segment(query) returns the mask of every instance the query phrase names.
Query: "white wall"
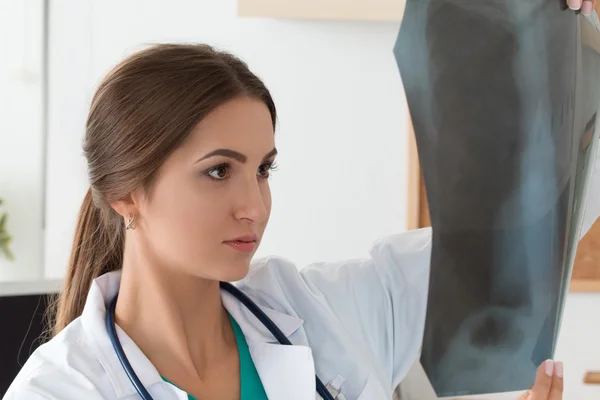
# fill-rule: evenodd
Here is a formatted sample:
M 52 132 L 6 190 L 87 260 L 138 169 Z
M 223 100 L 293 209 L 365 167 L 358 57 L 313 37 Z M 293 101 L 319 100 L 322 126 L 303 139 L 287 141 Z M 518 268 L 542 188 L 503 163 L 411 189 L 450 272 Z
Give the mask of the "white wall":
M 15 258 L 14 262 L 10 262 L 0 255 L 0 281 L 13 280 L 39 280 L 43 274 L 43 230 L 42 226 L 44 157 L 42 121 L 43 111 L 42 95 L 43 2 L 39 0 L 0 0 L 0 198 L 4 198 L 4 204 L 0 210 L 8 212 L 8 231 L 14 239 L 10 246 Z
M 88 186 L 85 160 L 82 154 L 82 142 L 85 123 L 93 88 L 91 73 L 92 32 L 91 25 L 91 1 L 50 1 L 49 54 L 49 107 L 47 149 L 47 171 L 45 253 L 45 278 L 54 279 L 63 277 L 70 253 L 78 210 Z
M 52 2 L 51 54 L 50 81 L 51 92 L 47 210 L 48 218 L 46 257 L 46 277 L 51 278 L 62 276 L 70 249 L 76 212 L 88 186 L 81 149 L 85 115 L 94 87 L 111 66 L 143 44 L 159 41 L 181 41 L 206 42 L 233 52 L 248 62 L 251 68 L 265 80 L 278 105 L 280 125 L 277 134 L 280 167 L 272 181 L 274 204 L 271 222 L 258 255 L 275 254 L 286 256 L 301 265 L 317 260 L 364 256 L 371 242 L 379 236 L 405 230 L 406 190 L 406 133 L 407 119 L 403 90 L 391 50 L 400 24 L 388 23 L 341 23 L 237 19 L 234 0 L 175 1 L 167 3 L 160 1 L 111 1 L 97 2 Z

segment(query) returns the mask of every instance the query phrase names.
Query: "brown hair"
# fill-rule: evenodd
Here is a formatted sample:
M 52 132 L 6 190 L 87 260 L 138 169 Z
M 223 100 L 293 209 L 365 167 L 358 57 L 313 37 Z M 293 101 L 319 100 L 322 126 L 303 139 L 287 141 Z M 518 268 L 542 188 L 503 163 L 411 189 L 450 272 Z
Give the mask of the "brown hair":
M 50 313 L 54 320 L 51 334 L 55 335 L 81 314 L 93 279 L 107 272 L 120 269 L 122 265 L 124 238 L 124 225 L 122 219 L 110 206 L 111 202 L 122 199 L 139 187 L 150 188 L 154 174 L 169 155 L 184 142 L 195 125 L 214 108 L 238 96 L 249 96 L 264 102 L 270 112 L 275 128 L 276 112 L 271 95 L 261 80 L 250 71 L 245 63 L 232 55 L 205 45 L 181 44 L 156 45 L 129 56 L 112 70 L 99 86 L 93 98 L 86 126 L 86 133 L 83 147 L 88 165 L 90 186 L 80 210 L 64 287 Z

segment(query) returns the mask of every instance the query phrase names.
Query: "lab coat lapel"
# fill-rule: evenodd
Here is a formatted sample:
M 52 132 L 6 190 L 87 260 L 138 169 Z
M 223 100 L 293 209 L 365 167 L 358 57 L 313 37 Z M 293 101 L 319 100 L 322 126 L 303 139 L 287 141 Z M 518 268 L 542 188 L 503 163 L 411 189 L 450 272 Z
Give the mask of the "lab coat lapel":
M 271 400 L 314 400 L 316 396 L 316 387 L 314 363 L 311 350 L 308 346 L 296 345 L 291 346 L 267 343 L 256 343 L 250 346 L 250 352 L 268 397 Z
M 301 327 L 304 321 L 300 318 L 259 305 L 261 309 L 279 328 L 294 345 L 281 345 L 262 323 L 244 306 L 233 296 L 222 290 L 222 300 L 225 307 L 239 325 L 246 338 L 251 356 L 269 400 L 314 400 L 316 396 L 316 386 L 314 361 L 311 349 L 306 343 L 294 343 L 290 336 Z M 256 302 L 256 298 L 249 297 Z

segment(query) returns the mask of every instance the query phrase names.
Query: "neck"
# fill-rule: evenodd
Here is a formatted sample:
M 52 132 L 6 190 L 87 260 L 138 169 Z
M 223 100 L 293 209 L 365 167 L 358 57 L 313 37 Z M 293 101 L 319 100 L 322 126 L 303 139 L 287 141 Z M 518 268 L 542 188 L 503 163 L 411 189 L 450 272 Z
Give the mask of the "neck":
M 124 254 L 123 271 L 115 314 L 117 324 L 127 333 L 163 376 L 178 375 L 204 379 L 210 369 L 215 367 L 236 345 L 235 338 L 227 313 L 222 304 L 219 283 L 191 276 L 151 261 L 154 257 L 146 257 L 138 252 L 131 251 L 126 247 Z

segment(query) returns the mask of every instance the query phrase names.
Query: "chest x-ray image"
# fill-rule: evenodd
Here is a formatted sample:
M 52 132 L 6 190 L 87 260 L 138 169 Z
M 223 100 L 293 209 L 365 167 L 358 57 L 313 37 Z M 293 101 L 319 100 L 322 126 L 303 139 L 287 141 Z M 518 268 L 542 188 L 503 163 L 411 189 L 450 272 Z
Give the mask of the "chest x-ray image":
M 592 166 L 598 146 L 597 114 L 600 104 L 600 36 L 597 14 L 587 17 L 568 10 L 564 0 L 408 0 L 394 52 L 406 92 L 426 188 L 433 231 L 433 242 L 428 304 L 421 363 L 435 391 L 439 397 L 525 390 L 533 383 L 537 365 L 553 356 L 580 231 Z

